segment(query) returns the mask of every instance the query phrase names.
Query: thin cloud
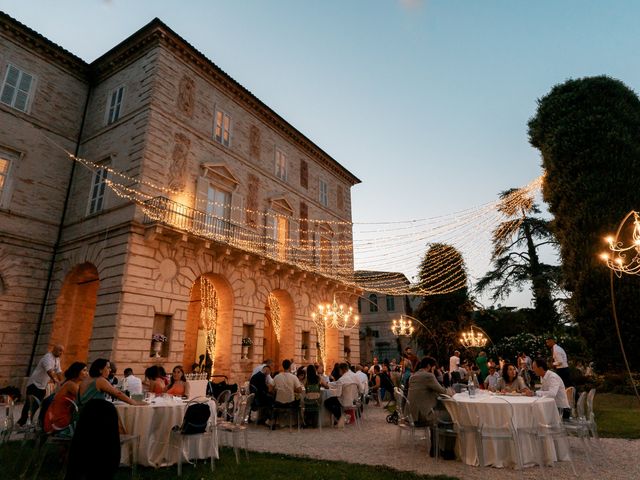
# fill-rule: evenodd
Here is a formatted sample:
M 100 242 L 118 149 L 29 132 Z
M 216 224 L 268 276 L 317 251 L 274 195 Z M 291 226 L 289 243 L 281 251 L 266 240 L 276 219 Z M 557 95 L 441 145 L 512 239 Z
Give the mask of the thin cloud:
M 398 0 L 400 4 L 403 9 L 412 11 L 421 9 L 425 6 L 426 0 Z

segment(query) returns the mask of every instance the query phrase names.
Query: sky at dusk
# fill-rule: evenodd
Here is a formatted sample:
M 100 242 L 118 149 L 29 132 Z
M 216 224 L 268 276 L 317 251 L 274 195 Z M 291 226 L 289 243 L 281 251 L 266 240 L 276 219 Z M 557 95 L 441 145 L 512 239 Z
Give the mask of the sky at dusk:
M 636 54 L 640 39 L 640 2 L 607 0 L 467 1 L 445 0 L 375 0 L 269 1 L 265 0 L 193 1 L 10 1 L 0 0 L 0 9 L 89 63 L 156 17 L 161 20 L 363 181 L 352 189 L 352 210 L 354 223 L 419 219 L 446 215 L 495 200 L 500 191 L 527 184 L 542 173 L 539 153 L 528 144 L 527 121 L 535 113 L 536 100 L 565 79 L 604 74 L 620 79 L 636 92 L 640 87 L 640 65 Z M 482 275 L 488 266 L 488 245 L 477 258 L 466 258 L 472 276 Z M 512 296 L 507 303 L 528 306 L 529 293 Z M 399 267 L 410 277 L 416 272 L 403 265 Z M 368 267 L 363 263 L 356 258 L 356 267 Z

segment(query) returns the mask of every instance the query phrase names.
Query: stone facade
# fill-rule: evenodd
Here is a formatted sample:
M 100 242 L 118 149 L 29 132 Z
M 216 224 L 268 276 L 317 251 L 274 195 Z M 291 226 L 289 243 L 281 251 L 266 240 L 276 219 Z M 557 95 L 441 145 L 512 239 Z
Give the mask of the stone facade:
M 305 363 L 317 359 L 317 329 L 310 316 L 317 303 L 337 295 L 354 306 L 358 291 L 341 284 L 338 275 L 352 271 L 351 249 L 337 248 L 351 243 L 351 187 L 360 181 L 157 19 L 89 65 L 7 16 L 0 14 L 0 78 L 5 79 L 10 64 L 34 76 L 27 112 L 0 102 L 0 153 L 12 160 L 0 206 L 0 385 L 25 375 L 34 362 L 55 342 L 66 346 L 63 364 L 105 356 L 139 374 L 150 364 L 159 363 L 169 369 L 179 363 L 188 368 L 204 350 L 200 292 L 203 285 L 213 285 L 218 304 L 214 373 L 230 376 L 231 381 L 243 380 L 264 355 Z M 328 330 L 324 362 L 359 357 L 357 332 Z M 151 337 L 156 332 L 169 337 L 158 357 L 152 358 Z M 269 296 L 279 305 L 279 339 L 272 340 L 276 328 Z M 99 164 L 90 168 L 69 158 L 65 151 Z M 138 192 L 105 188 L 105 178 Z M 253 339 L 253 345 L 243 353 L 242 337 Z M 223 129 L 217 129 L 216 118 L 224 119 Z M 285 158 L 284 170 L 275 163 Z

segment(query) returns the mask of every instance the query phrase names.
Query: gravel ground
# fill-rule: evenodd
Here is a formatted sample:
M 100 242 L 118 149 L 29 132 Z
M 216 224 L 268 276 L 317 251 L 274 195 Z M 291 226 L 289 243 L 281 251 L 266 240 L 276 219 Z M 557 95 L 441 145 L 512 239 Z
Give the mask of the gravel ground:
M 530 467 L 521 472 L 509 468 L 477 467 L 467 466 L 458 461 L 435 460 L 429 457 L 425 441 L 417 442 L 415 449 L 411 448 L 409 434 L 403 433 L 400 444 L 397 437 L 398 427 L 385 421 L 386 410 L 368 405 L 361 430 L 354 425 L 347 425 L 343 431 L 333 428 L 295 430 L 289 432 L 288 427 L 271 432 L 267 428 L 251 424 L 249 432 L 249 449 L 255 451 L 270 452 L 372 465 L 384 465 L 400 470 L 412 471 L 423 474 L 442 474 L 464 479 L 538 479 L 547 475 L 555 479 L 574 478 L 569 462 L 560 462 L 551 467 L 546 467 L 543 474 L 539 467 Z M 601 439 L 601 451 L 594 447 L 591 467 L 584 453 L 580 450 L 581 444 L 579 440 L 571 438 L 571 453 L 580 479 L 617 480 L 640 479 L 640 440 Z

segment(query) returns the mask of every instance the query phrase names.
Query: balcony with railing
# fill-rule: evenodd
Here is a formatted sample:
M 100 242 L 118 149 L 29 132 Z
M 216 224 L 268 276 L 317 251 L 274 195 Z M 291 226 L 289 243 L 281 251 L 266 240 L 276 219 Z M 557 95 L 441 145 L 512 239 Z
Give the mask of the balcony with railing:
M 192 208 L 174 201 L 166 197 L 159 196 L 146 201 L 142 207 L 144 214 L 143 224 L 148 225 L 162 225 L 181 232 L 188 233 L 196 237 L 232 247 L 280 262 L 291 264 L 301 268 L 334 277 L 339 275 L 337 266 L 328 261 L 314 248 L 312 242 L 307 242 L 304 248 L 289 240 L 285 242 L 277 241 L 266 231 L 267 227 L 248 228 L 210 213 Z

